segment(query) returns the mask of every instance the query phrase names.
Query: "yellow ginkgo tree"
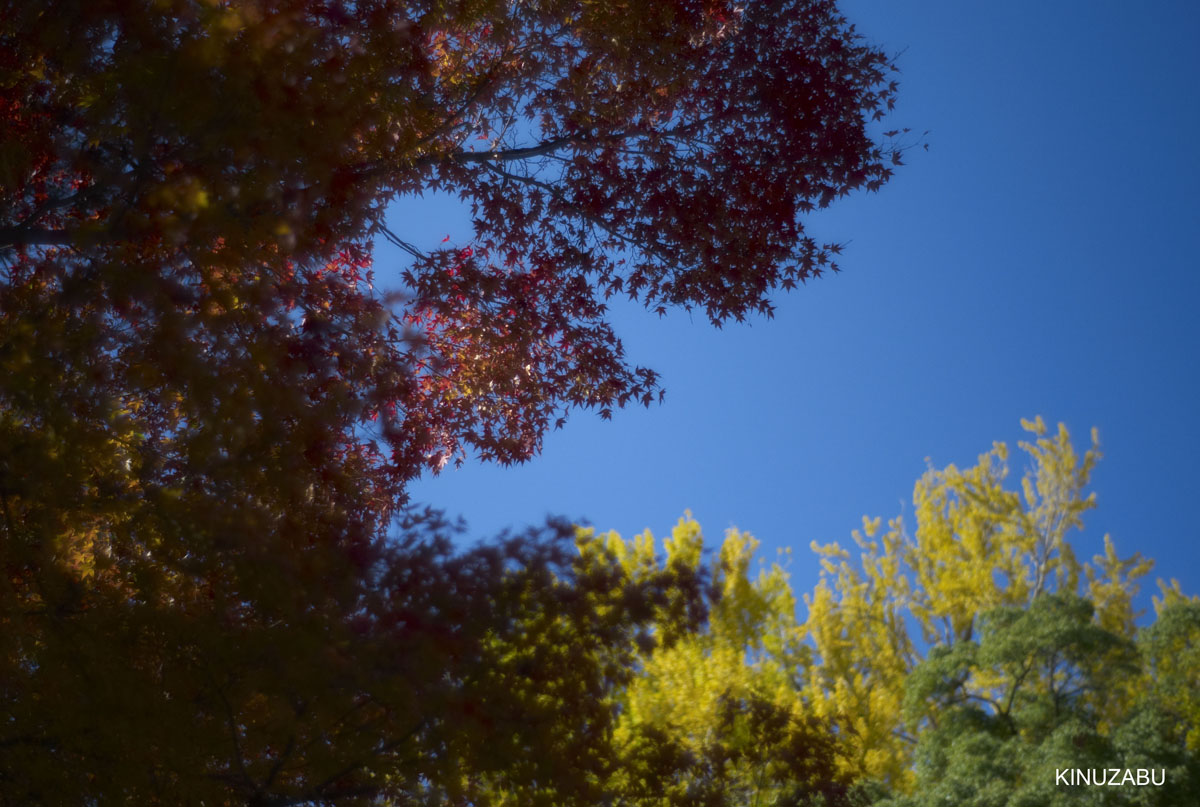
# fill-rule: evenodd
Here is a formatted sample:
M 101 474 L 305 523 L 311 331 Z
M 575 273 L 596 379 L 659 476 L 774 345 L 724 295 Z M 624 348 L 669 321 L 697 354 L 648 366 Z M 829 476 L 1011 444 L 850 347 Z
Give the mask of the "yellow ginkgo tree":
M 754 576 L 752 566 L 758 542 L 747 533 L 730 530 L 708 565 L 707 619 L 699 629 L 648 636 L 639 668 L 617 703 L 619 714 L 613 738 L 624 765 L 614 773 L 614 788 L 632 805 L 762 806 L 819 803 L 831 806 L 851 804 L 851 779 L 837 761 L 841 745 L 832 726 L 815 718 L 800 686 L 809 658 L 796 615 L 796 601 L 785 571 L 777 563 Z M 663 542 L 665 558 L 658 557 L 654 536 L 647 531 L 627 543 L 613 532 L 599 538 L 589 531 L 579 535 L 585 551 L 601 548 L 619 558 L 627 573 L 635 577 L 663 565 L 680 579 L 697 579 L 704 574 L 702 529 L 688 514 Z M 668 628 L 680 621 L 668 606 L 656 623 Z
M 1106 535 L 1103 553 L 1086 563 L 1077 556 L 1069 539 L 1095 501 L 1087 486 L 1100 453 L 1095 432 L 1088 448 L 1077 452 L 1064 425 L 1053 431 L 1040 419 L 1022 422 L 1031 438 L 1019 444 L 1027 468 L 1016 486 L 1009 477 L 1010 448 L 998 442 L 971 467 L 930 468 L 914 486 L 912 518 L 868 519 L 853 535 L 856 553 L 835 544 L 813 546 L 821 561 L 820 579 L 800 610 L 787 573 L 776 563 L 754 573 L 757 540 L 731 529 L 711 560 L 710 612 L 705 627 L 649 651 L 622 697 L 616 742 L 643 750 L 649 734 L 666 739 L 686 759 L 712 760 L 717 747 L 717 769 L 679 780 L 675 795 L 698 794 L 708 774 L 722 778 L 719 803 L 780 804 L 796 800 L 780 769 L 751 723 L 765 712 L 826 742 L 806 746 L 834 769 L 823 772 L 827 782 L 874 781 L 891 793 L 906 793 L 917 784 L 917 745 L 946 709 L 972 703 L 990 714 L 1001 714 L 1018 690 L 1025 700 L 1062 683 L 1053 677 L 1015 682 L 1004 666 L 976 664 L 952 682 L 952 693 L 922 703 L 913 673 L 958 648 L 966 653 L 985 638 L 988 614 L 1031 612 L 1048 598 L 1078 598 L 1078 612 L 1111 641 L 1087 663 L 1107 671 L 1105 692 L 1081 695 L 1101 735 L 1122 722 L 1154 691 L 1157 703 L 1187 714 L 1199 702 L 1178 648 L 1188 646 L 1192 630 L 1177 602 L 1174 622 L 1140 641 L 1156 655 L 1152 664 L 1129 661 L 1137 632 L 1134 598 L 1152 563 L 1137 554 L 1123 558 Z M 627 542 L 614 535 L 580 534 L 585 550 L 612 553 L 632 576 L 667 564 L 702 573 L 703 541 L 699 525 L 688 515 L 674 529 L 661 559 L 649 532 Z
M 632 583 L 663 571 L 708 590 L 655 603 L 656 615 L 636 641 L 641 650 L 633 675 L 615 692 L 612 741 L 620 766 L 609 772 L 608 792 L 621 794 L 622 804 L 763 807 L 858 804 L 898 807 L 948 803 L 967 805 L 1149 804 L 1135 800 L 1076 802 L 1054 788 L 1054 767 L 1153 768 L 1164 778 L 1163 803 L 1190 803 L 1200 776 L 1200 656 L 1200 601 L 1166 584 L 1151 625 L 1137 618 L 1135 599 L 1152 562 L 1138 555 L 1122 556 L 1106 535 L 1102 553 L 1082 561 L 1071 543 L 1096 498 L 1087 490 L 1099 453 L 1097 437 L 1080 453 L 1063 425 L 1053 431 L 1040 419 L 1022 422 L 1031 438 L 1018 444 L 1026 471 L 1014 486 L 1008 446 L 998 442 L 971 467 L 930 468 L 915 485 L 911 518 L 869 519 L 853 535 L 856 550 L 813 544 L 820 561 L 819 580 L 800 608 L 785 568 L 755 560 L 758 541 L 735 529 L 707 556 L 699 523 L 685 515 L 659 549 L 649 531 L 629 541 L 584 530 L 576 536 L 583 555 L 617 563 Z M 700 601 L 705 613 L 683 613 Z
M 1085 490 L 1100 454 L 1096 432 L 1082 456 L 1075 450 L 1065 425 L 1052 432 L 1040 418 L 1021 422 L 1033 439 L 1019 443 L 1029 462 L 1017 491 L 1008 486 L 1010 449 L 999 442 L 971 468 L 929 469 L 914 487 L 914 529 L 899 517 L 883 528 L 879 519 L 864 519 L 864 528 L 853 535 L 859 558 L 837 544 L 813 547 L 822 559 L 821 580 L 806 599 L 808 611 L 804 629 L 814 651 L 803 693 L 817 714 L 842 726 L 853 747 L 854 773 L 906 788 L 912 780 L 913 723 L 903 709 L 907 677 L 932 647 L 950 647 L 977 638 L 982 615 L 999 607 L 1026 608 L 1044 594 L 1078 594 L 1095 604 L 1095 624 L 1124 638 L 1133 639 L 1137 580 L 1149 572 L 1152 563 L 1136 554 L 1122 559 L 1106 535 L 1104 553 L 1089 563 L 1079 561 L 1067 536 L 1082 525 L 1081 515 L 1096 505 L 1094 495 Z M 962 697 L 986 702 L 1004 682 L 981 671 L 962 682 Z M 1120 698 L 1109 698 L 1107 708 L 1116 709 Z

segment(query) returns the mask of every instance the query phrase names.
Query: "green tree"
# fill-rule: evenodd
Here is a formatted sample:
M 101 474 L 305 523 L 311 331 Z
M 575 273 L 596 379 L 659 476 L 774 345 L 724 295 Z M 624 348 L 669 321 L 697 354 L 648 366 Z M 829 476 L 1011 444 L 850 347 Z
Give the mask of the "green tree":
M 1072 805 L 1157 805 L 1193 803 L 1200 795 L 1200 760 L 1185 747 L 1181 725 L 1153 695 L 1130 704 L 1123 694 L 1129 681 L 1161 679 L 1144 666 L 1148 659 L 1145 644 L 1163 622 L 1143 633 L 1141 646 L 1098 625 L 1091 602 L 1070 594 L 1045 594 L 1026 608 L 1009 607 L 993 610 L 980 618 L 979 640 L 934 648 L 907 680 L 907 713 L 910 723 L 921 725 L 916 756 L 916 786 L 911 794 L 879 802 L 887 807 L 950 803 L 975 807 L 1052 807 Z M 984 676 L 995 682 L 988 696 L 969 692 L 965 683 Z M 1076 770 L 1086 771 L 1087 782 L 1101 785 L 1078 785 Z M 1110 781 L 1126 783 L 1114 788 L 1102 783 Z
M 881 530 L 879 520 L 864 520 L 864 531 L 853 536 L 861 554 L 856 561 L 837 544 L 813 548 L 822 556 L 822 578 L 806 602 L 809 611 L 804 628 L 815 652 L 805 691 L 820 715 L 841 721 L 856 748 L 855 774 L 881 780 L 903 791 L 912 786 L 914 736 L 903 709 L 910 676 L 929 650 L 941 652 L 978 639 L 981 617 L 999 608 L 1028 608 L 1045 594 L 1080 595 L 1094 603 L 1096 626 L 1131 641 L 1135 632 L 1133 601 L 1139 579 L 1149 571 L 1151 563 L 1137 555 L 1122 559 L 1106 536 L 1104 553 L 1088 564 L 1078 560 L 1068 537 L 1096 501 L 1086 490 L 1092 469 L 1100 455 L 1096 440 L 1082 456 L 1077 453 L 1064 426 L 1052 434 L 1040 419 L 1022 424 L 1036 439 L 1020 443 L 1030 463 L 1017 491 L 1006 488 L 1008 447 L 999 442 L 971 468 L 930 469 L 915 487 L 913 497 L 916 526 L 911 534 L 900 517 Z M 1003 683 L 993 670 L 981 670 L 962 682 L 963 698 L 992 698 Z M 1136 688 L 1128 679 L 1126 698 L 1111 697 L 1100 714 L 1117 713 Z
M 1200 597 L 1183 595 L 1177 584 L 1163 585 L 1162 597 L 1155 598 L 1156 621 L 1140 632 L 1138 638 L 1145 662 L 1144 677 L 1138 683 L 1146 700 L 1169 716 L 1190 753 L 1200 755 Z
M 916 527 L 911 535 L 900 518 L 885 531 L 872 519 L 855 537 L 862 554 L 856 560 L 838 546 L 815 547 L 822 561 L 821 576 L 802 620 L 787 574 L 776 564 L 751 577 L 756 541 L 732 530 L 714 559 L 709 623 L 640 661 L 639 673 L 617 699 L 622 706 L 615 737 L 626 752 L 632 785 L 645 780 L 638 762 L 646 758 L 680 774 L 634 791 L 646 797 L 726 805 L 793 804 L 820 793 L 832 803 L 875 803 L 883 807 L 924 807 L 935 804 L 1005 807 L 1189 804 L 1200 794 L 1200 758 L 1196 752 L 1200 696 L 1200 601 L 1164 584 L 1153 624 L 1138 628 L 1133 603 L 1151 562 L 1137 555 L 1122 559 L 1106 536 L 1104 553 L 1088 563 L 1079 561 L 1069 538 L 1095 500 L 1086 487 L 1100 452 L 1096 443 L 1080 455 L 1063 427 L 1052 433 L 1041 420 L 1024 423 L 1035 439 L 1020 444 L 1030 463 L 1017 491 L 1006 487 L 1008 447 L 998 443 L 971 468 L 930 469 L 914 488 Z M 672 563 L 698 565 L 702 548 L 699 526 L 685 518 L 665 544 Z M 1094 787 L 1063 784 L 1057 773 L 1078 769 L 1135 777 L 1164 784 L 1145 787 Z M 653 539 L 648 533 L 627 544 L 610 535 L 606 544 L 627 568 L 656 568 Z

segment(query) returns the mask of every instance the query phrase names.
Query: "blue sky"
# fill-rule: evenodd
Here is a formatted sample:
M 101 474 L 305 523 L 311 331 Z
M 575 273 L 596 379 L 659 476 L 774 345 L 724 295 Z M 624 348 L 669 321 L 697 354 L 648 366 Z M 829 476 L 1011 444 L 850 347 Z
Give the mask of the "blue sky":
M 847 242 L 841 273 L 779 297 L 776 318 L 716 331 L 700 316 L 678 311 L 663 319 L 626 307 L 613 312 L 630 357 L 663 373 L 664 404 L 618 413 L 609 423 L 582 412 L 547 439 L 543 455 L 521 468 L 469 464 L 415 484 L 412 498 L 464 516 L 479 537 L 560 514 L 630 535 L 648 527 L 661 536 L 690 508 L 713 543 L 732 525 L 752 532 L 767 549 L 796 548 L 789 567 L 798 590 L 809 590 L 818 573 L 809 542 L 846 541 L 863 517 L 911 512 L 912 485 L 927 465 L 970 464 L 996 440 L 1017 443 L 1022 416 L 1065 422 L 1082 446 L 1092 425 L 1099 429 L 1105 457 L 1093 479 L 1099 502 L 1075 544 L 1090 557 L 1110 532 L 1123 554 L 1139 551 L 1158 560 L 1157 575 L 1179 578 L 1187 591 L 1200 592 L 1200 405 L 1200 317 L 1200 202 L 1200 4 L 1159 2 L 1152 8 L 1121 2 L 985 3 L 854 0 L 841 6 L 868 39 L 900 55 L 901 102 L 886 126 L 928 130 L 929 152 L 915 152 L 882 193 L 846 199 L 810 224 L 817 237 Z M 466 213 L 442 198 L 397 208 L 392 228 L 422 246 L 469 238 Z M 381 274 L 401 255 L 380 252 Z M 1013 475 L 1024 469 L 1014 454 Z

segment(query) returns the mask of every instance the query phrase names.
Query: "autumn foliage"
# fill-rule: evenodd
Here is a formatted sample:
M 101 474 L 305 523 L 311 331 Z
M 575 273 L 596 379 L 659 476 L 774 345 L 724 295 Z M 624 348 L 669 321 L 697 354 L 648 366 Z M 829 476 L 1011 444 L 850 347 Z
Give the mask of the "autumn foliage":
M 413 801 L 483 800 L 482 789 L 562 802 L 591 799 L 607 780 L 603 745 L 638 636 L 665 635 L 664 607 L 680 630 L 702 618 L 696 569 L 627 575 L 612 556 L 583 563 L 545 535 L 455 554 L 440 527 L 399 521 L 409 480 L 471 454 L 503 462 L 527 460 L 568 410 L 650 402 L 659 390 L 654 372 L 629 365 L 606 317 L 605 300 L 627 295 L 655 311 L 696 307 L 717 323 L 771 310 L 770 295 L 834 268 L 836 248 L 806 236 L 802 215 L 854 190 L 880 188 L 900 155 L 868 128 L 893 105 L 890 61 L 860 39 L 831 2 L 531 2 L 400 3 L 395 0 L 0 0 L 0 799 L 29 804 L 333 804 L 400 794 Z M 472 212 L 471 242 L 418 251 L 404 222 L 384 218 L 389 201 L 433 191 L 457 195 Z M 376 288 L 371 245 L 385 237 L 412 255 L 399 289 Z
M 654 373 L 628 365 L 605 317 L 605 299 L 628 294 L 653 309 L 699 307 L 717 322 L 770 310 L 770 292 L 822 274 L 837 248 L 806 238 L 800 216 L 857 188 L 879 188 L 896 154 L 873 141 L 865 124 L 891 107 L 895 88 L 888 59 L 859 40 L 830 2 L 646 3 L 630 8 L 584 3 L 405 5 L 395 2 L 9 2 L 4 3 L 0 231 L 10 287 L 29 296 L 8 317 L 42 305 L 73 321 L 99 311 L 110 351 L 178 351 L 237 378 L 255 377 L 316 407 L 328 445 L 310 446 L 311 461 L 338 463 L 349 453 L 393 486 L 468 449 L 502 461 L 527 459 L 566 406 L 612 408 L 656 393 Z M 434 190 L 459 196 L 474 214 L 472 243 L 414 255 L 403 302 L 389 306 L 372 285 L 369 244 L 384 235 L 407 247 L 405 222 L 384 221 L 387 201 Z M 176 393 L 198 412 L 236 404 L 207 390 L 199 372 L 158 354 L 155 378 L 113 378 L 116 387 L 174 423 L 165 395 Z M 265 390 L 245 389 L 237 421 L 296 417 Z M 127 377 L 129 364 L 91 355 L 87 364 Z
M 1024 423 L 1031 437 L 1020 445 L 1025 473 L 1015 485 L 1009 475 L 1010 449 L 1000 442 L 970 467 L 932 468 L 915 484 L 910 518 L 866 519 L 850 550 L 837 544 L 812 545 L 822 564 L 816 584 L 800 603 L 786 566 L 756 558 L 757 541 L 730 529 L 714 554 L 709 619 L 699 629 L 642 659 L 638 675 L 618 694 L 623 707 L 614 735 L 636 783 L 637 751 L 653 736 L 661 748 L 683 749 L 692 764 L 681 777 L 661 773 L 656 782 L 661 798 L 706 796 L 714 804 L 848 804 L 905 807 L 951 804 L 972 807 L 1135 807 L 1194 803 L 1200 792 L 1200 600 L 1161 580 L 1151 616 L 1136 610 L 1140 584 L 1154 564 L 1137 553 L 1122 556 L 1108 535 L 1095 558 L 1080 557 L 1085 516 L 1097 503 L 1088 485 L 1100 453 L 1097 441 L 1079 453 L 1064 426 L 1052 432 L 1040 418 Z M 1099 772 L 1154 771 L 1153 787 L 1063 786 L 1055 772 L 1076 769 Z M 685 517 L 663 543 L 667 557 L 698 565 L 704 544 L 698 523 Z M 611 533 L 603 539 L 625 566 L 654 566 L 655 538 L 647 532 L 628 542 Z

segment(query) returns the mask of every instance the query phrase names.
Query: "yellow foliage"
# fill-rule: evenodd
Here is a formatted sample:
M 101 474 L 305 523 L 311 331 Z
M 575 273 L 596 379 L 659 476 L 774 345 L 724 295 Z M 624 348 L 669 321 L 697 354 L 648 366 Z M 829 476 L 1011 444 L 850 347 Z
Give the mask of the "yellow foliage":
M 913 495 L 915 530 L 911 533 L 902 518 L 892 519 L 882 531 L 879 520 L 864 519 L 863 529 L 852 534 L 859 558 L 837 544 L 813 547 L 821 557 L 821 579 L 805 601 L 809 609 L 804 629 L 815 653 L 803 694 L 818 713 L 843 724 L 856 752 L 851 762 L 854 774 L 885 780 L 904 791 L 912 782 L 912 738 L 907 734 L 903 706 L 905 679 L 931 645 L 949 646 L 975 638 L 980 614 L 1001 606 L 1027 607 L 1039 594 L 1073 591 L 1095 602 L 1097 625 L 1132 639 L 1136 580 L 1149 572 L 1151 562 L 1136 555 L 1122 559 L 1106 535 L 1105 553 L 1090 564 L 1079 562 L 1066 538 L 1070 530 L 1081 526 L 1083 513 L 1095 506 L 1095 497 L 1084 490 L 1100 453 L 1095 431 L 1089 448 L 1080 456 L 1063 424 L 1051 434 L 1041 417 L 1021 424 L 1033 439 L 1018 444 L 1030 461 L 1018 492 L 1007 488 L 1009 448 L 998 442 L 970 468 L 929 469 L 916 484 Z M 966 683 L 969 689 L 983 697 L 997 682 L 980 673 Z
M 1041 418 L 1021 423 L 1031 438 L 1018 444 L 1027 468 L 1017 485 L 1009 477 L 1010 448 L 997 442 L 970 467 L 931 468 L 915 483 L 911 518 L 865 518 L 850 547 L 812 544 L 820 564 L 820 579 L 804 600 L 807 612 L 801 621 L 787 572 L 778 564 L 754 564 L 758 543 L 751 535 L 730 529 L 712 558 L 711 605 L 707 626 L 643 655 L 639 672 L 621 696 L 616 741 L 632 747 L 650 726 L 700 759 L 727 729 L 730 704 L 766 703 L 835 737 L 839 752 L 831 762 L 847 780 L 877 779 L 898 794 L 911 791 L 915 783 L 914 742 L 954 703 L 980 703 L 998 711 L 1015 690 L 1008 670 L 992 664 L 971 664 L 954 698 L 930 703 L 912 697 L 913 672 L 939 647 L 972 654 L 985 634 L 982 615 L 1003 608 L 1026 610 L 1046 595 L 1079 595 L 1094 605 L 1093 625 L 1116 639 L 1097 661 L 1101 669 L 1129 671 L 1110 677 L 1104 687 L 1078 695 L 1105 734 L 1116 729 L 1138 704 L 1151 701 L 1182 718 L 1180 733 L 1192 747 L 1199 743 L 1200 692 L 1189 673 L 1196 665 L 1188 654 L 1200 629 L 1200 603 L 1165 585 L 1156 608 L 1173 614 L 1150 634 L 1138 635 L 1133 599 L 1153 563 L 1137 554 L 1123 558 L 1107 535 L 1102 553 L 1084 563 L 1071 548 L 1069 536 L 1096 501 L 1087 488 L 1100 452 L 1095 431 L 1086 450 L 1077 451 L 1064 425 L 1052 431 Z M 701 528 L 688 513 L 662 542 L 665 558 L 648 530 L 627 542 L 615 533 L 580 532 L 581 544 L 602 548 L 634 579 L 665 566 L 701 573 L 706 556 Z M 782 791 L 762 788 L 750 756 L 742 756 L 721 774 L 762 804 L 781 797 Z M 1139 673 L 1128 665 L 1135 634 L 1150 656 Z M 1026 696 L 1053 686 L 1054 675 L 1022 680 Z
M 644 658 L 641 671 L 625 691 L 616 737 L 618 744 L 634 743 L 639 731 L 649 726 L 665 732 L 691 753 L 700 754 L 714 742 L 730 702 L 766 702 L 800 719 L 809 715 L 798 682 L 806 657 L 796 613 L 796 602 L 785 571 L 776 563 L 754 576 L 751 567 L 758 542 L 748 534 L 729 529 L 718 552 L 712 578 L 714 596 L 707 630 L 689 633 L 667 647 L 660 647 Z M 699 569 L 704 546 L 700 525 L 687 514 L 663 541 L 667 568 L 675 564 Z M 627 542 L 614 533 L 606 535 L 606 544 L 631 574 L 658 565 L 653 534 L 648 531 Z M 726 777 L 746 782 L 757 781 L 746 760 L 726 771 Z

